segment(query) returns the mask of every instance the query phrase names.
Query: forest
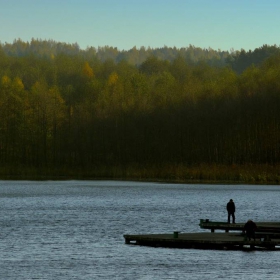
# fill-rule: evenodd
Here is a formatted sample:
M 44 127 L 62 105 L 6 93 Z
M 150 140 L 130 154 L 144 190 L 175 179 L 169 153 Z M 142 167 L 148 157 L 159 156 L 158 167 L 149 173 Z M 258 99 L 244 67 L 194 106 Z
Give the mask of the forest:
M 107 46 L 83 50 L 76 44 L 68 44 L 59 42 L 33 39 L 29 43 L 18 39 L 11 43 L 0 44 L 0 179 L 120 179 L 207 182 L 223 181 L 253 183 L 280 183 L 280 47 L 264 45 L 252 51 L 225 51 L 199 48 L 192 46 L 178 49 L 166 47 L 155 49 L 140 47 L 126 51 Z

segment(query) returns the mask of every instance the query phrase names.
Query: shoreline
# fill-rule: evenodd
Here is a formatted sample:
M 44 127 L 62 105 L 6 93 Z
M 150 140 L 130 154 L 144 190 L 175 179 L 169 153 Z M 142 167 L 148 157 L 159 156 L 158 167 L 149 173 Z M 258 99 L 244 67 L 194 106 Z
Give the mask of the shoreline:
M 0 180 L 21 180 L 40 181 L 51 180 L 55 181 L 64 180 L 101 180 L 134 181 L 168 183 L 195 184 L 245 184 L 268 185 L 280 185 L 280 165 L 231 165 L 201 164 L 192 166 L 182 165 L 173 165 L 154 166 L 131 166 L 127 167 L 121 166 L 98 166 L 88 167 L 83 169 L 79 168 L 75 169 L 45 167 L 47 168 L 40 168 L 19 166 L 15 167 L 10 166 L 0 168 Z
M 0 181 L 125 181 L 138 182 L 172 184 L 193 184 L 222 185 L 280 185 L 279 182 L 274 181 L 266 182 L 252 182 L 229 180 L 184 180 L 180 179 L 176 180 L 172 179 L 150 178 L 117 178 L 119 177 L 114 178 L 110 177 L 109 178 L 105 177 L 103 178 L 97 177 L 99 178 L 93 177 L 82 177 L 76 176 L 78 177 L 56 176 L 37 176 L 33 177 L 27 176 L 8 176 L 2 177 L 1 175 Z

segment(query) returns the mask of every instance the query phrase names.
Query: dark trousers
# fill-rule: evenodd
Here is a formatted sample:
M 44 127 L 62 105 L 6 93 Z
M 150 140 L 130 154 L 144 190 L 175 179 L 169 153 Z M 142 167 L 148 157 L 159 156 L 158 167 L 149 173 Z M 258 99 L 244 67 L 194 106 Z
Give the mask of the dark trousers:
M 247 229 L 246 234 L 246 235 L 249 241 L 252 239 L 250 238 L 253 238 L 255 242 L 255 232 L 253 231 L 248 231 Z
M 232 215 L 232 220 L 234 224 L 235 222 L 235 216 L 234 212 L 228 212 L 228 223 L 230 223 L 230 218 Z

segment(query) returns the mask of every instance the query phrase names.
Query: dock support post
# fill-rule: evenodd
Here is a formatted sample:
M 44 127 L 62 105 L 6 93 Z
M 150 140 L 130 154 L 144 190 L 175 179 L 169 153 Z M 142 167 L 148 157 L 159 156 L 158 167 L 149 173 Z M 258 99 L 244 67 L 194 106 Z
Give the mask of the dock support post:
M 130 239 L 126 238 L 125 239 L 125 244 L 130 244 Z

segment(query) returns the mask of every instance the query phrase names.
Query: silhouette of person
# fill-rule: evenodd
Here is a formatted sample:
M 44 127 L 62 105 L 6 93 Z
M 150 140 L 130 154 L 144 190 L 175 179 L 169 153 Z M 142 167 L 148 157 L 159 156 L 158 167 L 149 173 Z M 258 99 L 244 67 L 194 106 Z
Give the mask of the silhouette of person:
M 248 220 L 246 224 L 244 226 L 244 232 L 245 232 L 247 237 L 250 242 L 251 238 L 253 238 L 255 242 L 255 232 L 257 227 L 255 223 L 251 220 Z
M 231 198 L 230 200 L 227 204 L 228 219 L 228 223 L 230 223 L 230 218 L 232 215 L 232 222 L 235 223 L 235 204 Z

